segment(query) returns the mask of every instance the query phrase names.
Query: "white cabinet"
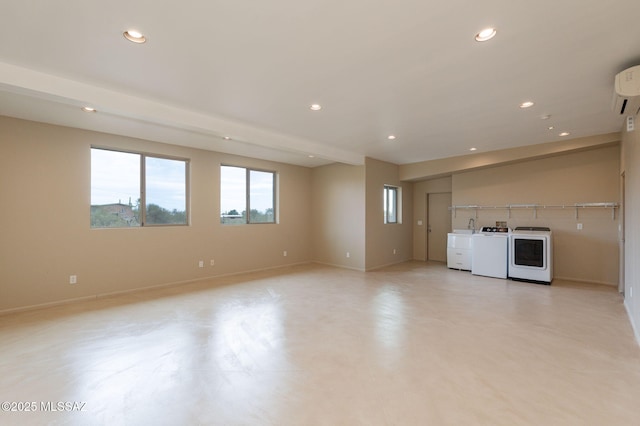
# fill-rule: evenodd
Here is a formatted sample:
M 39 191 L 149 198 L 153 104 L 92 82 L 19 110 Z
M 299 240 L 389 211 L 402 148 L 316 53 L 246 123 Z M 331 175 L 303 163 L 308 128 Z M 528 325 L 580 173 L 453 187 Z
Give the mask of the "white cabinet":
M 471 271 L 472 262 L 472 235 L 468 234 L 450 233 L 448 234 L 447 255 L 447 264 L 448 268 Z

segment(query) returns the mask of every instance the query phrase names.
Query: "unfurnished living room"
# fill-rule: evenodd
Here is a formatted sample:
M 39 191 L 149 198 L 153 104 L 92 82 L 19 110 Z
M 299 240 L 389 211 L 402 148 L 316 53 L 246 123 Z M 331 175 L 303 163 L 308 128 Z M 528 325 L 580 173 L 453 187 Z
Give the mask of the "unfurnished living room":
M 320 2 L 271 1 L 95 2 L 3 1 L 0 16 L 0 208 L 0 424 L 113 425 L 629 425 L 640 423 L 640 130 L 640 3 L 636 1 L 440 2 Z

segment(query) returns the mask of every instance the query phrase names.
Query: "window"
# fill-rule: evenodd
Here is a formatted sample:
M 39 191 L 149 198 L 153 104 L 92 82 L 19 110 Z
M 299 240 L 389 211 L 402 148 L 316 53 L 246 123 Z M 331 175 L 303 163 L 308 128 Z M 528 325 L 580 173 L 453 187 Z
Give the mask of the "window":
M 398 203 L 399 188 L 394 186 L 384 185 L 384 203 L 383 207 L 384 215 L 384 223 L 386 224 L 399 223 L 398 216 L 399 218 L 398 211 L 399 201 Z
M 183 159 L 173 159 L 137 153 L 116 151 L 97 148 L 91 148 L 91 227 L 98 228 L 132 227 L 162 225 L 186 225 L 188 216 L 187 207 L 187 189 L 188 161 Z
M 275 172 L 266 171 L 223 165 L 221 169 L 221 224 L 271 223 L 275 223 L 275 182 L 276 176 Z

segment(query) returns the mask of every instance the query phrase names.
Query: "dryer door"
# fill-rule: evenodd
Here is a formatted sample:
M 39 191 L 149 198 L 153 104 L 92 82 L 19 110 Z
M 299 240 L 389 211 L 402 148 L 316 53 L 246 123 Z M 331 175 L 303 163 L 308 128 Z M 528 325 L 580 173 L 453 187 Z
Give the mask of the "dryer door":
M 511 254 L 511 265 L 517 267 L 540 269 L 544 270 L 548 267 L 546 249 L 547 251 L 546 237 L 516 235 L 512 235 Z

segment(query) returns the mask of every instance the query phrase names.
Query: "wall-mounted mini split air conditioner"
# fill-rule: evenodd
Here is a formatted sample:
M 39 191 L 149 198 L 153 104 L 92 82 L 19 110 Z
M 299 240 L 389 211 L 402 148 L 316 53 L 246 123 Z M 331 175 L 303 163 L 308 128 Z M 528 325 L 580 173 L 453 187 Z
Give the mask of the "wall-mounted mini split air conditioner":
M 612 105 L 614 112 L 620 115 L 630 116 L 635 117 L 638 113 L 640 109 L 640 65 L 626 69 L 615 76 L 614 91 L 614 97 Z

